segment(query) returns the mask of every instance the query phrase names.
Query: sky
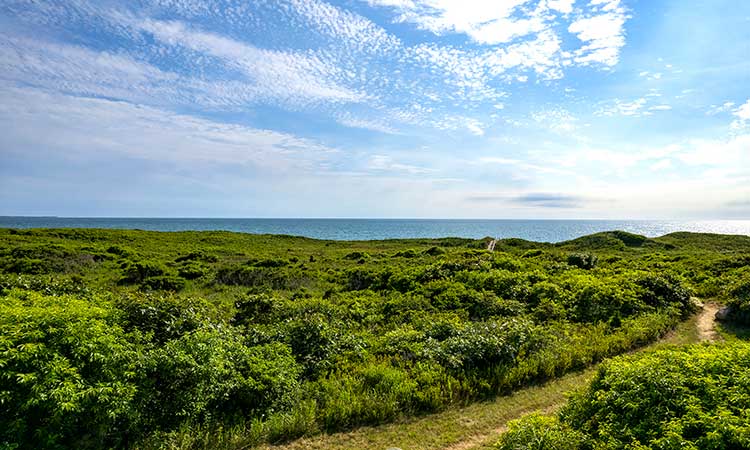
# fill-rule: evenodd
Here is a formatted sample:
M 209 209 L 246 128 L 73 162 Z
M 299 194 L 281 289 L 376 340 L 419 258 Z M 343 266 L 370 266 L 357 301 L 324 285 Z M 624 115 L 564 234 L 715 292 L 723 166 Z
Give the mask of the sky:
M 750 219 L 750 2 L 729 0 L 131 0 L 0 0 L 0 215 L 180 217 L 505 218 Z

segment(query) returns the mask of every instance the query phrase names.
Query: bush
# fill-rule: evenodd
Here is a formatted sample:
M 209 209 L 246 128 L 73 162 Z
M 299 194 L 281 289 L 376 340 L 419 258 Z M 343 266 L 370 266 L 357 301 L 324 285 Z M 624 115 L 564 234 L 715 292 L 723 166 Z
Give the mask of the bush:
M 141 289 L 154 290 L 178 292 L 185 287 L 185 280 L 179 277 L 170 275 L 166 275 L 162 276 L 147 277 L 141 284 Z
M 415 250 L 411 249 L 410 249 L 398 252 L 393 255 L 394 258 L 414 258 L 418 256 L 418 254 Z
M 495 366 L 510 366 L 515 360 L 516 356 L 530 339 L 530 323 L 518 320 L 511 319 L 504 321 L 472 323 L 453 336 L 440 343 L 436 352 L 436 358 L 445 367 L 456 370 L 468 371 Z
M 642 289 L 640 296 L 641 299 L 646 305 L 657 308 L 661 308 L 670 306 L 675 307 L 684 313 L 690 313 L 693 309 L 690 292 L 679 280 L 668 274 L 662 274 L 658 275 L 647 275 L 639 278 L 636 282 Z
M 192 261 L 184 264 L 178 268 L 178 275 L 182 278 L 189 280 L 193 280 L 202 277 L 208 273 L 208 268 L 204 265 L 197 262 Z
M 174 261 L 178 263 L 183 262 L 199 261 L 212 263 L 213 262 L 217 262 L 218 260 L 217 256 L 207 254 L 201 251 L 193 252 L 188 254 L 177 257 Z
M 288 321 L 284 325 L 282 333 L 284 340 L 291 348 L 297 360 L 305 369 L 306 376 L 310 377 L 326 371 L 333 367 L 332 357 L 339 351 L 341 336 L 337 329 L 331 325 L 329 319 L 318 313 L 313 313 L 297 319 Z
M 101 448 L 121 445 L 139 421 L 139 410 L 133 406 L 140 379 L 139 363 L 140 347 L 138 334 L 127 333 L 113 321 L 114 317 L 107 308 L 68 296 L 50 297 L 35 293 L 15 290 L 0 300 L 0 368 L 0 404 L 0 443 L 15 443 L 22 448 Z
M 574 253 L 569 255 L 567 259 L 567 263 L 572 266 L 587 270 L 593 269 L 597 265 L 598 260 L 597 256 L 589 253 Z
M 750 276 L 748 276 L 735 282 L 727 289 L 729 300 L 726 305 L 731 309 L 730 310 L 729 320 L 743 325 L 750 325 Z
M 123 274 L 120 280 L 120 284 L 134 284 L 143 282 L 147 278 L 161 276 L 165 274 L 166 270 L 160 263 L 149 261 L 125 261 L 121 266 Z
M 557 418 L 536 414 L 531 414 L 518 420 L 512 421 L 508 424 L 508 431 L 502 435 L 496 446 L 499 450 L 577 450 L 583 448 L 584 437 L 582 433 L 573 430 L 559 422 Z
M 311 281 L 308 276 L 298 271 L 291 269 L 285 270 L 278 268 L 240 266 L 240 267 L 221 268 L 216 274 L 215 281 L 220 284 L 252 287 L 264 289 L 289 290 L 294 290 L 311 285 Z
M 299 368 L 286 345 L 277 343 L 253 347 L 244 345 L 242 336 L 230 329 L 221 330 L 204 328 L 185 335 L 155 350 L 146 363 L 146 378 L 149 382 L 142 390 L 138 400 L 149 428 L 173 429 L 183 422 L 203 422 L 221 420 L 231 422 L 246 416 L 257 417 L 276 410 L 289 408 L 294 401 L 298 386 Z
M 122 313 L 122 319 L 123 327 L 127 330 L 137 330 L 159 344 L 178 338 L 197 329 L 203 324 L 208 322 L 202 312 L 206 307 L 203 302 L 193 299 L 136 294 L 131 294 L 117 301 L 117 307 Z
M 272 321 L 276 313 L 280 311 L 281 307 L 281 303 L 278 299 L 266 294 L 250 294 L 235 302 L 236 312 L 233 319 L 233 323 L 241 325 L 247 325 L 251 323 L 268 323 Z
M 368 253 L 360 251 L 353 251 L 355 252 L 351 252 L 344 256 L 344 259 L 351 260 L 360 260 L 365 259 L 365 260 L 370 258 L 370 256 Z
M 435 246 L 434 246 L 422 252 L 426 255 L 431 256 L 440 256 L 446 254 L 446 251 L 442 248 Z
M 746 343 L 728 346 L 716 345 L 663 350 L 649 354 L 622 358 L 602 366 L 587 389 L 573 397 L 561 413 L 561 420 L 572 428 L 585 434 L 605 449 L 626 448 L 746 448 L 750 447 L 750 423 L 746 414 L 750 407 L 750 380 L 747 369 L 750 365 L 750 347 Z

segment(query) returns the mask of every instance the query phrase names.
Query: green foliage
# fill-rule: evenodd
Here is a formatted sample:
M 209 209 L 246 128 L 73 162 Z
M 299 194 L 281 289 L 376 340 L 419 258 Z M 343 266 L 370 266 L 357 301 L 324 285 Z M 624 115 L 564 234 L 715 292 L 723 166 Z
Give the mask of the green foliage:
M 172 429 L 184 422 L 203 422 L 211 420 L 221 420 L 230 421 L 246 415 L 257 416 L 282 408 L 290 407 L 299 385 L 298 378 L 299 370 L 288 347 L 278 343 L 250 347 L 244 344 L 242 335 L 230 329 L 223 330 L 203 328 L 170 341 L 153 351 L 145 365 L 146 384 L 138 401 L 147 426 L 156 429 Z
M 509 239 L 498 241 L 495 252 L 487 252 L 485 240 L 435 239 L 358 242 L 324 242 L 301 238 L 214 232 L 161 233 L 107 230 L 0 230 L 0 446 L 27 448 L 82 448 L 162 446 L 197 429 L 206 435 L 229 426 L 243 437 L 243 445 L 393 420 L 491 396 L 578 369 L 645 344 L 664 335 L 691 311 L 690 293 L 712 293 L 739 306 L 747 302 L 750 241 L 701 235 L 648 239 L 615 232 L 555 245 Z M 579 434 L 566 422 L 548 423 L 543 420 L 513 443 L 532 435 L 545 449 L 577 441 Z M 593 271 L 565 263 L 571 253 L 583 254 L 590 270 L 593 250 L 600 258 Z
M 538 414 L 531 414 L 520 419 L 509 423 L 507 432 L 502 435 L 500 440 L 495 446 L 500 450 L 576 450 L 583 449 L 584 435 L 562 424 L 554 417 L 545 416 Z
M 371 257 L 368 253 L 359 251 L 355 251 L 350 253 L 349 253 L 343 258 L 350 260 L 357 260 L 368 259 Z
M 175 292 L 181 290 L 185 285 L 185 280 L 179 277 L 170 275 L 163 275 L 161 276 L 153 276 L 144 279 L 140 286 L 144 289 L 151 290 L 171 291 Z
M 590 253 L 574 253 L 567 256 L 567 263 L 572 266 L 587 270 L 593 269 L 596 265 L 598 261 L 598 257 Z
M 602 367 L 588 389 L 575 396 L 561 413 L 562 420 L 597 442 L 606 443 L 606 448 L 621 448 L 627 444 L 640 448 L 747 448 L 750 444 L 750 422 L 747 415 L 750 405 L 750 379 L 747 368 L 750 363 L 750 347 L 746 345 L 693 347 L 660 351 L 643 357 L 622 359 Z
M 193 299 L 178 298 L 173 296 L 166 297 L 151 295 L 133 294 L 118 299 L 117 306 L 120 312 L 122 326 L 127 330 L 136 330 L 158 343 L 163 343 L 180 337 L 199 328 L 205 320 L 203 312 L 207 307 L 204 302 Z
M 120 445 L 138 418 L 138 412 L 131 405 L 137 394 L 139 347 L 138 334 L 129 334 L 116 324 L 111 310 L 67 295 L 51 297 L 28 291 L 13 290 L 0 300 L 0 394 L 0 443 L 14 443 L 23 448 L 98 448 L 110 445 Z
M 165 274 L 166 270 L 162 264 L 152 261 L 126 261 L 121 264 L 122 272 L 122 276 L 120 279 L 120 284 L 132 284 L 141 283 L 148 278 L 161 276 Z
M 728 292 L 729 301 L 726 303 L 730 309 L 730 320 L 742 325 L 750 325 L 750 273 L 746 273 L 745 276 L 736 281 L 729 287 Z
M 446 251 L 440 247 L 434 246 L 422 252 L 426 255 L 431 256 L 438 256 L 445 255 Z
M 537 449 L 556 448 L 613 450 L 618 449 L 737 449 L 750 447 L 750 378 L 747 368 L 750 363 L 750 345 L 743 343 L 728 345 L 695 346 L 665 349 L 648 354 L 616 359 L 601 366 L 595 377 L 586 388 L 573 396 L 557 417 L 528 416 L 512 423 L 508 432 L 502 436 L 497 445 L 499 449 Z
M 204 276 L 209 272 L 207 266 L 199 262 L 194 261 L 190 261 L 183 264 L 178 268 L 178 276 L 187 280 L 192 280 L 200 278 Z

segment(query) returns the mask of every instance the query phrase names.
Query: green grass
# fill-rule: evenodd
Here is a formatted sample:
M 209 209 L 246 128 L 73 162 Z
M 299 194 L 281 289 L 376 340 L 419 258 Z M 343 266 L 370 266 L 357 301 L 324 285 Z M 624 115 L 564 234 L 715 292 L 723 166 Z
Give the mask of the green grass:
M 0 445 L 31 447 L 239 448 L 304 438 L 309 445 L 335 435 L 363 446 L 371 439 L 378 446 L 399 436 L 382 430 L 407 433 L 406 446 L 442 446 L 487 434 L 521 412 L 556 405 L 567 388 L 581 383 L 587 368 L 609 357 L 648 345 L 668 334 L 668 341 L 692 342 L 696 337 L 680 325 L 691 313 L 690 295 L 725 300 L 728 286 L 743 286 L 750 273 L 750 246 L 744 237 L 679 234 L 653 239 L 621 232 L 600 233 L 557 245 L 512 239 L 498 240 L 495 253 L 485 250 L 487 241 L 458 238 L 343 242 L 223 232 L 156 232 L 83 229 L 0 230 L 0 392 L 9 408 L 0 410 Z
M 554 380 L 519 390 L 510 395 L 498 397 L 488 401 L 478 402 L 463 408 L 455 408 L 444 412 L 376 427 L 365 427 L 349 432 L 300 439 L 287 444 L 260 447 L 267 450 L 304 450 L 384 449 L 390 447 L 414 450 L 435 450 L 453 447 L 467 449 L 491 449 L 508 422 L 535 411 L 551 413 L 560 408 L 567 399 L 567 394 L 584 386 L 594 377 L 597 365 L 585 370 L 567 374 Z M 661 340 L 636 351 L 641 353 L 669 347 L 698 343 L 698 337 L 696 324 L 697 314 L 679 325 Z

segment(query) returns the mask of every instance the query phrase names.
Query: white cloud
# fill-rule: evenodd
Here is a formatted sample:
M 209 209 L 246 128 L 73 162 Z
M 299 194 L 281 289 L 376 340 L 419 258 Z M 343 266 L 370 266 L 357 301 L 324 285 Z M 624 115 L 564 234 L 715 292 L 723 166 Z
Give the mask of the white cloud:
M 552 131 L 559 134 L 569 134 L 575 131 L 578 127 L 577 123 L 578 119 L 565 109 L 559 108 L 550 109 L 534 112 L 532 115 L 532 119 L 539 124 L 550 129 Z
M 547 0 L 548 7 L 552 9 L 560 12 L 564 14 L 570 14 L 573 10 L 573 6 L 576 0 Z
M 624 116 L 638 116 L 643 114 L 642 110 L 647 103 L 647 98 L 640 98 L 629 102 L 623 102 L 622 100 L 616 99 L 613 104 L 599 111 L 598 113 L 605 116 L 623 115 Z
M 596 7 L 596 12 L 585 17 L 580 18 L 571 23 L 568 28 L 569 32 L 576 35 L 585 45 L 574 52 L 574 61 L 582 65 L 597 63 L 610 67 L 616 65 L 619 60 L 619 52 L 626 42 L 624 25 L 628 17 L 625 10 L 620 4 L 620 0 L 592 0 L 589 4 Z
M 724 139 L 697 139 L 691 140 L 682 146 L 682 150 L 676 154 L 676 158 L 689 165 L 700 166 L 710 166 L 721 167 L 733 170 L 740 169 L 747 171 L 750 170 L 750 134 L 743 134 Z
M 736 110 L 735 110 L 733 114 L 741 120 L 750 120 L 750 101 L 749 99 L 746 103 L 741 106 Z
M 711 105 L 710 109 L 705 113 L 708 115 L 714 115 L 729 111 L 735 106 L 735 102 L 725 102 L 724 104 L 720 105 Z
M 750 98 L 748 101 L 734 110 L 732 114 L 737 118 L 731 125 L 733 129 L 738 129 L 742 128 L 746 126 L 750 123 Z
M 353 114 L 346 112 L 338 115 L 336 119 L 339 124 L 352 128 L 358 128 L 388 134 L 398 134 L 398 131 L 383 121 L 379 120 L 372 120 L 354 116 Z
M 671 110 L 673 109 L 671 105 L 661 104 L 663 105 L 657 105 L 649 107 L 649 110 L 652 111 L 666 111 Z
M 544 20 L 534 13 L 522 18 L 515 17 L 519 8 L 528 2 L 528 0 L 507 0 L 503 2 L 489 2 L 485 0 L 422 0 L 404 1 L 382 0 L 367 0 L 372 5 L 386 6 L 395 8 L 399 12 L 398 21 L 416 23 L 420 28 L 439 34 L 451 32 L 466 34 L 476 41 L 483 44 L 498 44 L 508 42 L 515 38 L 538 32 L 545 28 Z
M 370 157 L 366 167 L 371 171 L 396 172 L 400 172 L 413 175 L 431 173 L 433 170 L 413 165 L 399 163 L 394 161 L 392 157 L 385 155 L 374 155 Z
M 324 100 L 336 102 L 358 102 L 364 100 L 365 96 L 338 84 L 335 80 L 340 74 L 334 63 L 315 53 L 285 52 L 259 49 L 251 45 L 211 33 L 195 30 L 180 22 L 175 21 L 169 22 L 147 20 L 137 26 L 166 44 L 182 46 L 190 50 L 218 58 L 226 65 L 239 69 L 246 73 L 251 81 L 263 95 L 286 102 L 304 102 L 312 100 Z
M 144 101 L 149 98 L 157 97 L 174 99 L 186 95 L 175 86 L 180 84 L 180 77 L 173 73 L 165 72 L 148 64 L 136 60 L 127 55 L 105 52 L 98 52 L 77 46 L 42 42 L 30 39 L 9 37 L 0 32 L 0 78 L 15 83 L 20 83 L 88 95 L 95 95 Z
M 180 164 L 244 164 L 259 170 L 275 172 L 296 171 L 315 171 L 337 151 L 313 141 L 274 131 L 212 121 L 192 116 L 175 113 L 156 108 L 109 100 L 68 96 L 32 89 L 0 89 L 0 120 L 2 132 L 8 149 L 16 148 L 34 152 L 41 151 L 65 152 L 69 157 L 87 160 L 115 156 L 160 161 L 169 161 Z M 32 132 L 42 129 L 44 133 Z

